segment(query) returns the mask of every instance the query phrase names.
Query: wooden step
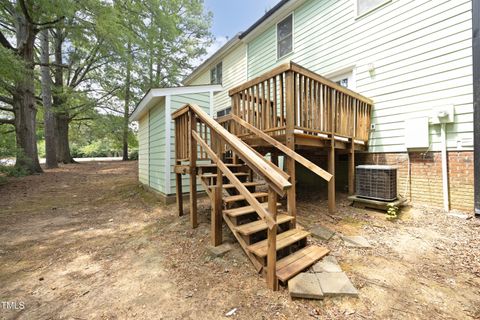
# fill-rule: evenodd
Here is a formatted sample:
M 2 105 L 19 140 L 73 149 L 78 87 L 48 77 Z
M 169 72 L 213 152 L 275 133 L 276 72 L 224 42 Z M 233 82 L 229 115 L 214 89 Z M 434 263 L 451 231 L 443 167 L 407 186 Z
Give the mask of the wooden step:
M 241 195 L 234 195 L 232 196 L 228 196 L 223 198 L 223 202 L 225 203 L 229 203 L 234 202 L 241 201 L 245 200 L 245 196 Z M 252 193 L 250 194 L 256 198 L 268 197 L 268 193 L 264 192 L 255 192 L 257 193 Z
M 197 167 L 200 168 L 216 168 L 217 166 L 216 164 L 212 163 L 210 164 L 198 164 Z M 245 166 L 244 164 L 240 164 L 224 163 L 227 167 L 241 167 Z
M 241 225 L 236 227 L 236 231 L 243 235 L 247 236 L 267 229 L 267 225 L 265 221 L 263 220 L 260 220 Z M 290 221 L 293 220 L 293 217 L 286 214 L 278 214 L 277 217 L 277 222 L 278 224 L 282 224 Z
M 217 174 L 215 173 L 208 173 L 200 175 L 200 178 L 216 178 L 217 176 Z M 249 176 L 249 173 L 241 172 L 233 173 L 233 174 L 238 177 L 241 176 Z M 225 174 L 222 175 L 225 177 Z
M 253 207 L 249 206 L 243 206 L 245 207 L 241 207 L 232 209 L 225 210 L 222 212 L 230 217 L 234 218 L 253 213 L 255 212 L 255 209 Z M 266 201 L 265 203 L 261 203 L 261 204 L 264 208 L 268 208 L 268 204 Z M 277 207 L 281 207 L 281 203 L 277 203 Z
M 255 182 L 247 182 L 241 183 L 246 187 L 262 186 L 265 185 L 265 182 L 259 181 Z M 237 187 L 233 184 L 224 184 L 221 186 L 225 189 L 232 189 Z M 215 183 L 214 185 L 209 186 L 210 188 L 214 188 L 216 187 Z
M 311 234 L 306 231 L 297 229 L 294 229 L 278 234 L 276 238 L 276 247 L 277 251 L 297 242 L 309 236 Z M 266 240 L 261 241 L 249 246 L 247 249 L 254 254 L 259 257 L 266 257 L 268 249 L 268 239 L 264 239 Z
M 315 245 L 310 245 L 295 252 L 282 259 L 277 261 L 276 268 L 277 277 L 280 281 L 285 282 L 312 265 L 325 256 L 331 251 L 326 248 Z
M 265 182 L 261 181 L 256 181 L 258 182 L 247 182 L 242 184 L 246 187 L 250 187 L 259 186 L 265 185 Z M 235 185 L 231 184 L 223 184 L 223 188 L 227 189 L 236 188 Z

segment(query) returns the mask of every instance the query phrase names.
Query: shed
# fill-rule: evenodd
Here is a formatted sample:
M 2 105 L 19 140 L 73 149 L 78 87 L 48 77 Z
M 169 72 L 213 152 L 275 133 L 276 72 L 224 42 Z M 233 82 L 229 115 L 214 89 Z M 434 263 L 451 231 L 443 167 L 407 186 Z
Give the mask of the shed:
M 206 112 L 213 116 L 213 94 L 222 90 L 222 85 L 201 85 L 194 86 L 163 88 L 156 88 L 150 89 L 138 104 L 130 117 L 130 121 L 137 121 L 139 125 L 139 130 L 138 134 L 139 144 L 138 175 L 140 183 L 149 189 L 160 195 L 162 202 L 167 203 L 175 202 L 176 185 L 175 176 L 173 172 L 175 162 L 174 143 L 174 125 L 170 114 L 187 103 L 196 103 Z M 188 177 L 184 177 L 183 184 L 188 187 Z M 201 190 L 200 185 L 197 190 Z

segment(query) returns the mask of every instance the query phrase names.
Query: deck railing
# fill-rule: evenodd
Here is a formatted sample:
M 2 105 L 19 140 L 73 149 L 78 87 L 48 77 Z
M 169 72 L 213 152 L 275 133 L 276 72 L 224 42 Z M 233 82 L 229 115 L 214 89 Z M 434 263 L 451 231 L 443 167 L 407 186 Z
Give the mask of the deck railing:
M 286 134 L 288 130 L 325 138 L 338 137 L 352 139 L 352 142 L 368 143 L 370 120 L 370 114 L 373 102 L 369 99 L 292 62 L 289 62 L 276 68 L 229 91 L 232 101 L 232 113 L 257 128 L 273 136 Z M 244 128 L 238 126 L 233 129 L 236 134 L 242 137 L 252 134 Z

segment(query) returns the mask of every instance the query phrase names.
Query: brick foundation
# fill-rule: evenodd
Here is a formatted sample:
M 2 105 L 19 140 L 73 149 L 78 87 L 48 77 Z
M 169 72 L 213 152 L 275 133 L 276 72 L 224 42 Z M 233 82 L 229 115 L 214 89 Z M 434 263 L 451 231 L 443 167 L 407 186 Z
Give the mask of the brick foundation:
M 440 208 L 443 208 L 442 173 L 441 152 L 430 152 L 426 153 L 416 152 L 411 152 L 410 157 L 411 178 L 408 182 L 408 157 L 407 153 L 374 153 L 356 154 L 356 165 L 361 164 L 383 164 L 396 166 L 398 170 L 397 190 L 400 195 L 404 195 L 414 204 L 422 204 Z M 474 209 L 474 174 L 473 152 L 469 151 L 462 152 L 448 152 L 450 205 L 452 209 L 470 212 Z

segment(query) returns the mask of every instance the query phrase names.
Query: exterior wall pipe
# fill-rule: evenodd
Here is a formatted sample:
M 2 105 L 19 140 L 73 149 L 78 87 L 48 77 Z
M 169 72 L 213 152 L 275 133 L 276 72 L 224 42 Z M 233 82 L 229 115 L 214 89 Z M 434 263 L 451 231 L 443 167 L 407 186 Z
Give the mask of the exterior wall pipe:
M 441 138 L 442 150 L 441 154 L 442 160 L 442 177 L 443 199 L 443 203 L 444 209 L 447 213 L 450 209 L 449 200 L 449 192 L 448 169 L 448 158 L 447 154 L 446 123 L 441 123 Z
M 474 131 L 474 199 L 475 215 L 480 218 L 480 0 L 472 0 L 472 12 L 473 34 L 472 38 L 473 58 L 473 93 L 474 117 L 473 121 Z

